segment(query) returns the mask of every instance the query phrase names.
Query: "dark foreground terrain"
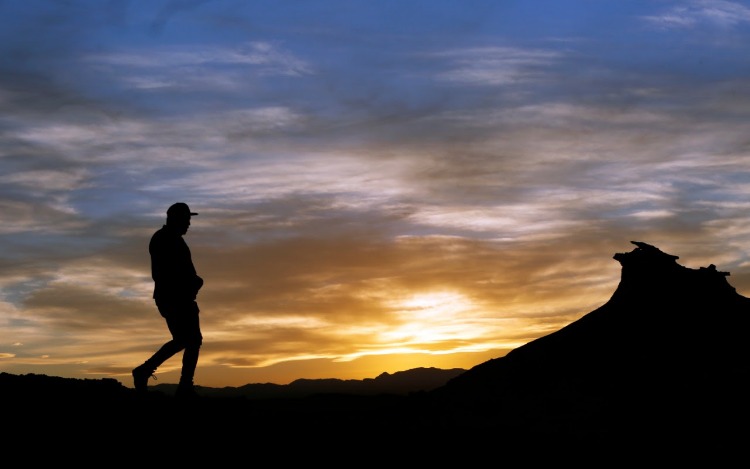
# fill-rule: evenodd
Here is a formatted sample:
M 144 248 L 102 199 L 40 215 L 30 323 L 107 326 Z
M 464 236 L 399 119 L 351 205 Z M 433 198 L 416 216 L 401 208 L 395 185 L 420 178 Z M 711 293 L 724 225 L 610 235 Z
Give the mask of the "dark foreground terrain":
M 72 380 L 45 376 L 0 374 L 0 397 L 6 406 L 2 439 L 5 449 L 30 460 L 91 463 L 148 466 L 164 464 L 257 465 L 322 464 L 328 467 L 434 465 L 538 466 L 543 463 L 583 463 L 604 467 L 687 463 L 718 467 L 747 463 L 750 447 L 750 300 L 738 294 L 727 281 L 728 274 L 712 265 L 691 270 L 678 264 L 675 257 L 645 243 L 636 242 L 634 251 L 613 256 L 623 266 L 620 284 L 607 303 L 564 328 L 461 373 L 436 388 L 417 392 L 368 394 L 320 392 L 299 397 L 206 396 L 195 402 L 183 402 L 157 389 L 142 397 L 114 380 Z

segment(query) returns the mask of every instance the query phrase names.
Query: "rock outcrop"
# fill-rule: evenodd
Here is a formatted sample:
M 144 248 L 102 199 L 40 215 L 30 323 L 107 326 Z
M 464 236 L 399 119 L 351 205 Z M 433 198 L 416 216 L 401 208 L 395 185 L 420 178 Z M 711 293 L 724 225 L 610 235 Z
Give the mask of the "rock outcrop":
M 646 243 L 633 241 L 634 251 L 613 255 L 622 266 L 621 279 L 617 289 L 607 303 L 558 331 L 523 345 L 504 356 L 481 364 L 465 372 L 434 392 L 435 399 L 444 410 L 442 425 L 449 427 L 526 430 L 536 432 L 560 432 L 596 435 L 639 427 L 641 431 L 658 432 L 668 429 L 682 431 L 730 426 L 748 417 L 748 379 L 750 375 L 750 299 L 739 294 L 726 280 L 730 273 L 718 271 L 714 265 L 693 269 L 677 264 L 678 258 Z

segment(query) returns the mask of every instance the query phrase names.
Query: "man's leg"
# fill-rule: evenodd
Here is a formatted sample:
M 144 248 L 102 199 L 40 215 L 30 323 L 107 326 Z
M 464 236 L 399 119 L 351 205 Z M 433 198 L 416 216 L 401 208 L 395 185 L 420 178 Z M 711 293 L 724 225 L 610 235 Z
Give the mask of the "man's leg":
M 185 315 L 184 328 L 185 348 L 183 353 L 181 377 L 177 390 L 176 397 L 197 397 L 194 388 L 194 376 L 199 356 L 200 348 L 202 344 L 202 335 L 200 330 L 199 311 L 197 304 L 193 303 Z
M 173 356 L 182 349 L 182 345 L 173 339 L 166 343 L 153 355 L 141 365 L 132 370 L 135 390 L 139 392 L 143 392 L 147 391 L 147 383 L 149 379 L 160 365 Z
M 185 347 L 184 343 L 181 339 L 181 325 L 179 321 L 179 308 L 175 304 L 168 302 L 155 302 L 160 315 L 165 319 L 168 328 L 173 339 L 166 343 L 151 357 L 138 367 L 133 370 L 134 386 L 136 391 L 143 392 L 147 391 L 147 384 L 148 380 L 153 374 L 158 367 Z
M 183 398 L 190 398 L 197 397 L 194 388 L 194 376 L 199 354 L 199 346 L 191 345 L 193 346 L 186 347 L 183 353 L 182 370 L 180 381 L 176 393 L 176 397 Z

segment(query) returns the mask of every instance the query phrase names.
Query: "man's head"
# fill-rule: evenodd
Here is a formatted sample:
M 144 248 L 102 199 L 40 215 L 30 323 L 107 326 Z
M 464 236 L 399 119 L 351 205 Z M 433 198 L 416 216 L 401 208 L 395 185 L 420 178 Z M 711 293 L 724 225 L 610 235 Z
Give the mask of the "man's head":
M 187 204 L 183 202 L 177 202 L 169 207 L 167 211 L 168 218 L 178 217 L 189 218 L 198 215 L 198 213 L 192 212 Z
M 199 214 L 191 211 L 188 205 L 182 202 L 177 202 L 169 207 L 167 211 L 167 225 L 177 228 L 182 234 L 186 233 L 189 226 L 191 217 Z

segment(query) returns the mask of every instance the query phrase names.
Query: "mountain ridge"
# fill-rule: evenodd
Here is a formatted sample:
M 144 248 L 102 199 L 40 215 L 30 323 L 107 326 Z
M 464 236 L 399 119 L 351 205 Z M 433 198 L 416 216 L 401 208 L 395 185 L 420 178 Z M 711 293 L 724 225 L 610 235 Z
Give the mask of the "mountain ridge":
M 248 383 L 237 387 L 229 386 L 220 388 L 200 386 L 195 387 L 201 396 L 212 397 L 280 398 L 291 398 L 304 397 L 316 394 L 344 394 L 363 395 L 394 394 L 405 395 L 411 393 L 429 391 L 443 385 L 449 380 L 467 371 L 461 368 L 443 369 L 432 367 L 419 367 L 392 373 L 384 372 L 374 378 L 354 379 L 325 378 L 317 379 L 301 378 L 284 385 L 272 383 Z M 173 396 L 177 384 L 160 384 L 150 388 Z
M 263 399 L 300 398 L 320 394 L 346 394 L 368 396 L 383 394 L 406 395 L 414 393 L 431 391 L 467 370 L 461 368 L 443 369 L 432 367 L 418 367 L 393 373 L 384 372 L 374 378 L 354 379 L 325 378 L 319 379 L 300 378 L 287 384 L 263 383 L 248 383 L 237 387 L 229 386 L 219 388 L 196 385 L 199 396 L 213 398 L 232 398 Z M 36 389 L 57 389 L 56 393 L 64 393 L 65 388 L 72 392 L 87 391 L 110 395 L 119 395 L 134 391 L 112 378 L 65 378 L 40 374 L 13 374 L 0 371 L 0 397 L 8 397 L 9 391 L 15 389 L 16 396 L 33 394 Z M 178 385 L 169 383 L 150 386 L 149 392 L 173 396 Z

